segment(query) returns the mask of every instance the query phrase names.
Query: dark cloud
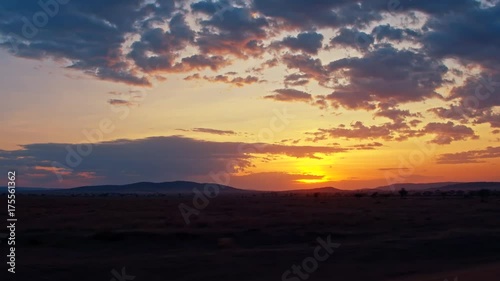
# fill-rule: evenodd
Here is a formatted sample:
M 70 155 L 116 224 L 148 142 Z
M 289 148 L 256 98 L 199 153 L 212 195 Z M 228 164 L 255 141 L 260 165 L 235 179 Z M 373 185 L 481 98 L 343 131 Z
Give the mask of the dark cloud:
M 273 99 L 271 100 L 290 102 L 294 101 L 305 102 L 309 102 L 312 100 L 312 96 L 309 94 L 305 92 L 293 89 L 278 89 L 274 91 L 277 94 L 265 96 L 264 98 L 267 99 Z
M 130 58 L 134 60 L 135 64 L 145 72 L 149 72 L 161 70 L 171 70 L 174 66 L 174 62 L 178 56 L 177 52 L 184 49 L 190 43 L 194 42 L 194 31 L 187 25 L 184 14 L 177 14 L 169 21 L 169 30 L 165 31 L 161 28 L 150 28 L 142 30 L 140 40 L 133 43 L 131 47 L 132 49 L 128 56 Z M 182 69 L 178 65 L 176 69 Z
M 109 99 L 108 102 L 109 104 L 117 106 L 134 106 L 138 104 L 132 101 L 120 99 Z
M 428 31 L 423 35 L 422 42 L 427 52 L 433 56 L 444 58 L 453 58 L 466 63 L 476 63 L 484 66 L 498 69 L 500 62 L 500 57 L 491 55 L 500 53 L 500 38 L 494 34 L 500 34 L 500 6 L 497 2 L 494 6 L 486 8 L 479 8 L 478 1 L 464 1 L 461 3 L 453 3 L 452 7 L 458 8 L 462 4 L 461 12 L 447 13 L 438 17 L 434 17 L 430 18 L 425 27 Z M 477 2 L 473 4 L 470 2 Z
M 341 28 L 337 35 L 331 39 L 330 43 L 333 48 L 345 47 L 349 47 L 360 50 L 367 50 L 374 42 L 374 37 L 364 32 L 359 31 L 355 29 Z
M 267 38 L 266 28 L 269 24 L 267 20 L 263 17 L 254 17 L 252 11 L 249 7 L 232 5 L 230 2 L 215 2 L 202 1 L 197 3 L 192 4 L 191 8 L 194 13 L 202 13 L 210 16 L 209 19 L 199 21 L 203 28 L 199 34 L 196 43 L 201 52 L 205 54 L 216 54 L 223 55 L 230 54 L 242 58 L 260 55 L 265 51 L 261 41 Z
M 272 58 L 274 59 L 270 59 L 260 64 L 260 66 L 251 68 L 253 69 L 250 70 L 253 71 L 261 73 L 263 70 L 271 68 L 278 66 L 279 62 L 280 61 L 276 58 Z
M 375 109 L 375 102 L 396 102 L 400 103 L 422 101 L 429 98 L 443 98 L 435 90 L 447 83 L 443 77 L 447 72 L 447 67 L 440 62 L 432 59 L 423 54 L 408 50 L 398 50 L 389 46 L 383 46 L 361 57 L 355 58 L 346 58 L 331 62 L 328 66 L 328 70 L 340 76 L 346 76 L 350 79 L 348 84 L 335 86 L 335 91 L 327 97 L 336 106 L 343 106 L 350 109 Z
M 297 55 L 289 54 L 285 54 L 282 58 L 282 62 L 290 69 L 297 69 L 302 73 L 315 80 L 319 82 L 320 85 L 327 85 L 332 80 L 327 70 L 323 65 L 320 59 L 316 59 L 308 55 L 302 54 Z
M 382 103 L 378 105 L 379 110 L 373 114 L 376 117 L 385 117 L 392 120 L 393 122 L 397 123 L 401 123 L 407 119 L 408 118 L 412 117 L 416 117 L 423 118 L 422 114 L 418 113 L 412 113 L 408 110 L 402 110 L 398 108 L 395 108 L 394 105 L 390 104 L 384 104 Z M 413 123 L 417 122 L 419 120 L 413 120 Z
M 285 26 L 289 26 L 301 29 L 307 29 L 314 26 L 321 27 L 328 27 L 333 28 L 348 25 L 363 26 L 373 21 L 383 19 L 380 10 L 375 10 L 371 4 L 366 5 L 364 2 L 354 2 L 346 0 L 335 0 L 331 1 L 317 0 L 298 0 L 294 1 L 280 0 L 254 0 L 253 3 L 256 10 L 267 16 L 283 21 Z M 387 2 L 383 1 L 385 5 L 380 7 L 387 7 Z
M 395 41 L 400 42 L 404 40 L 408 40 L 412 41 L 420 37 L 421 35 L 420 33 L 414 30 L 407 28 L 400 28 L 392 26 L 389 24 L 384 25 L 380 25 L 376 27 L 372 30 L 371 34 L 378 42 L 385 39 L 391 41 Z
M 230 130 L 222 130 L 207 128 L 196 128 L 189 130 L 183 129 L 179 129 L 177 130 L 184 131 L 188 131 L 195 132 L 212 134 L 219 135 L 224 135 L 222 136 L 229 135 L 237 135 L 238 133 L 234 131 Z
M 230 84 L 235 85 L 239 87 L 256 83 L 263 83 L 264 81 L 255 76 L 248 75 L 245 77 L 233 77 L 229 76 L 235 74 L 231 73 L 228 75 L 219 75 L 211 77 L 209 76 L 203 76 L 203 77 L 198 74 L 191 75 L 184 78 L 184 80 L 196 80 L 203 79 L 207 81 L 214 82 L 218 82 Z
M 374 143 L 370 143 L 354 145 L 352 147 L 358 150 L 373 150 L 380 147 L 385 146 L 381 143 L 377 142 L 372 142 Z
M 393 134 L 395 133 L 389 126 L 385 125 L 377 126 L 378 125 L 366 126 L 360 121 L 353 123 L 350 128 L 346 128 L 343 124 L 336 128 L 326 129 L 320 129 L 316 132 L 311 134 L 315 135 L 314 136 L 314 140 L 322 140 L 338 138 L 357 139 L 380 139 L 389 140 L 393 139 Z
M 456 125 L 452 122 L 443 123 L 431 122 L 424 127 L 423 131 L 427 134 L 434 134 L 436 137 L 429 142 L 440 145 L 449 144 L 454 141 L 476 139 L 480 138 L 475 133 L 473 129 L 463 125 Z
M 205 69 L 217 71 L 231 63 L 229 56 L 240 59 L 263 58 L 275 42 L 300 54 L 286 54 L 281 61 L 287 68 L 299 70 L 325 87 L 337 87 L 330 99 L 344 102 L 352 108 L 370 108 L 372 100 L 385 99 L 384 93 L 393 95 L 406 89 L 408 93 L 396 100 L 401 102 L 422 100 L 435 96 L 435 89 L 443 84 L 443 75 L 446 71 L 439 61 L 450 57 L 464 64 L 470 63 L 486 69 L 498 69 L 500 42 L 498 38 L 500 7 L 497 2 L 481 3 L 475 0 L 409 1 L 365 0 L 361 1 L 335 0 L 331 1 L 317 0 L 256 0 L 250 1 L 214 0 L 187 3 L 179 0 L 112 0 L 103 2 L 95 0 L 73 0 L 45 11 L 36 1 L 4 0 L 0 8 L 0 34 L 2 38 L 0 45 L 20 57 L 43 60 L 47 58 L 65 62 L 67 66 L 101 79 L 141 86 L 150 86 L 153 80 L 164 81 L 163 73 L 187 72 Z M 319 59 L 312 57 L 322 48 L 323 28 L 330 29 L 336 34 L 330 43 L 333 47 L 351 47 L 362 51 L 364 56 L 336 61 L 328 66 L 322 65 Z M 380 24 L 381 20 L 390 15 L 403 15 L 421 25 L 423 29 L 413 29 L 400 24 Z M 422 49 L 396 48 L 390 44 L 407 40 L 412 42 L 412 47 Z M 277 57 L 253 69 L 257 71 L 278 65 Z M 293 31 L 299 34 L 277 41 L 284 31 Z M 339 88 L 338 78 L 347 78 L 351 83 Z M 378 69 L 379 75 L 361 75 L 364 69 L 365 73 Z M 353 101 L 358 95 L 367 102 Z M 307 80 L 300 80 L 294 85 L 304 85 Z
M 229 63 L 224 57 L 220 56 L 191 55 L 193 56 L 182 58 L 182 62 L 174 66 L 174 70 L 177 70 L 182 72 L 186 72 L 194 70 L 201 70 L 206 68 L 210 68 L 210 69 L 215 71 L 223 67 L 228 65 Z
M 278 46 L 283 47 L 287 47 L 294 51 L 301 51 L 305 53 L 312 54 L 317 54 L 322 47 L 322 42 L 324 37 L 322 34 L 315 32 L 305 32 L 299 34 L 295 37 L 289 36 L 285 38 L 280 42 L 277 43 Z
M 350 109 L 359 110 L 357 109 L 372 110 L 376 108 L 373 96 L 368 93 L 364 92 L 349 91 L 349 89 L 344 90 L 337 90 L 333 93 L 326 96 L 324 100 L 330 101 L 333 107 L 338 108 L 341 106 L 345 108 Z
M 255 155 L 285 155 L 298 158 L 309 157 L 317 158 L 316 154 L 330 154 L 343 152 L 347 150 L 337 147 L 293 146 L 256 143 L 226 142 L 211 142 L 175 136 L 168 137 L 154 137 L 136 140 L 119 140 L 89 144 L 58 144 L 50 143 L 23 145 L 21 149 L 12 151 L 6 151 L 0 150 L 0 167 L 6 170 L 15 162 L 19 173 L 24 175 L 25 184 L 49 186 L 68 186 L 91 183 L 97 181 L 102 184 L 122 184 L 137 181 L 163 181 L 185 179 L 202 176 L 207 176 L 211 173 L 225 172 L 230 173 L 250 168 Z M 59 183 L 54 171 L 60 174 L 65 181 Z M 28 174 L 39 175 L 29 179 Z M 54 161 L 60 164 L 54 165 Z
M 311 78 L 311 75 L 307 74 L 299 73 L 293 73 L 295 74 L 286 75 L 284 81 L 285 86 L 303 86 L 309 83 L 309 79 Z
M 437 16 L 442 16 L 451 13 L 461 13 L 472 9 L 476 9 L 480 7 L 479 1 L 473 0 L 445 0 L 439 1 L 427 0 L 415 1 L 410 0 L 406 1 L 401 1 L 400 9 L 400 12 L 417 11 L 425 13 L 430 15 Z
M 48 13 L 44 11 L 37 1 L 23 1 L 7 0 L 2 2 L 0 13 L 3 20 L 0 23 L 0 34 L 8 36 L 8 41 L 2 45 L 17 56 L 38 59 L 52 58 L 57 59 L 64 59 L 69 62 L 69 67 L 81 70 L 102 79 L 137 85 L 149 85 L 150 83 L 146 77 L 134 72 L 134 66 L 125 61 L 122 46 L 125 42 L 127 35 L 138 31 L 137 25 L 144 21 L 148 17 L 155 16 L 162 18 L 170 16 L 173 11 L 173 1 L 162 1 L 155 6 L 149 5 L 137 0 L 107 1 L 104 6 L 102 1 L 91 0 L 87 1 L 72 0 L 65 4 L 59 4 L 57 9 L 51 8 Z
M 443 123 L 433 122 L 429 123 L 422 129 L 417 130 L 410 127 L 407 123 L 402 120 L 397 119 L 392 123 L 386 123 L 378 125 L 372 125 L 368 126 L 359 121 L 355 122 L 348 127 L 343 124 L 335 128 L 325 129 L 319 129 L 318 131 L 308 134 L 314 136 L 308 139 L 315 142 L 335 138 L 358 139 L 380 139 L 388 141 L 404 141 L 410 138 L 416 137 L 420 137 L 428 135 L 434 135 L 434 139 L 429 142 L 440 145 L 449 144 L 455 141 L 474 140 L 480 138 L 475 133 L 473 129 L 463 125 L 456 125 L 452 122 Z
M 458 87 L 454 87 L 446 99 L 452 102 L 448 107 L 439 107 L 428 110 L 439 117 L 459 121 L 463 123 L 469 123 L 476 124 L 489 123 L 494 128 L 500 128 L 500 115 L 494 108 L 500 106 L 500 72 L 487 72 L 477 77 L 471 77 L 467 78 L 464 84 Z
M 183 79 L 187 81 L 196 80 L 202 79 L 202 76 L 198 73 L 197 73 L 187 76 L 184 78 Z
M 415 119 L 413 121 L 412 119 L 409 123 L 411 127 L 415 127 L 419 125 L 419 124 L 423 122 L 423 121 Z

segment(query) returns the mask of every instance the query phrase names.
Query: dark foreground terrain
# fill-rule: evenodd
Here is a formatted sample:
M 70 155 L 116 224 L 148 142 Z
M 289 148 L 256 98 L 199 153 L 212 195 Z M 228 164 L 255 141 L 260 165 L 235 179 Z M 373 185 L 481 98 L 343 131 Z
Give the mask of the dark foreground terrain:
M 87 197 L 19 195 L 17 199 L 17 258 L 15 279 L 3 269 L 0 275 L 1 280 L 73 281 L 84 280 L 149 280 L 193 280 L 280 281 L 284 272 L 308 259 L 310 269 L 319 238 L 341 244 L 325 261 L 317 261 L 317 269 L 302 272 L 302 277 L 292 274 L 286 276 L 290 281 L 307 280 L 371 281 L 384 280 L 499 280 L 500 272 L 500 197 L 492 197 L 483 202 L 477 197 L 411 197 L 404 199 L 396 197 L 365 197 L 322 195 L 245 195 L 224 195 L 211 199 L 207 208 L 201 211 L 199 217 L 193 216 L 190 224 L 186 225 L 178 209 L 179 202 L 192 206 L 192 197 L 101 196 Z M 4 240 L 0 246 L 5 260 L 6 244 Z M 5 212 L 1 212 L 0 220 L 5 222 Z M 0 200 L 7 200 L 4 194 Z

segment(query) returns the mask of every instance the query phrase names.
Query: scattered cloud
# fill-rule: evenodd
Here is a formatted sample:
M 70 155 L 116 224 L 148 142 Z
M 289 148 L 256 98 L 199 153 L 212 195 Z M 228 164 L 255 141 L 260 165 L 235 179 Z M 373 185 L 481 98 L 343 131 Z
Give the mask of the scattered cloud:
M 285 38 L 281 41 L 276 43 L 277 48 L 286 47 L 291 50 L 295 51 L 299 51 L 310 54 L 317 55 L 319 50 L 322 48 L 322 42 L 324 38 L 322 34 L 315 32 L 303 32 L 305 33 L 300 33 L 295 37 L 289 36 Z
M 431 142 L 439 145 L 448 144 L 454 141 L 477 139 L 480 137 L 475 134 L 474 130 L 466 126 L 462 125 L 456 125 L 452 122 L 442 123 L 433 122 L 426 125 L 423 130 L 427 134 L 435 134 L 436 136 Z
M 198 74 L 195 74 L 185 77 L 184 80 L 198 80 L 202 79 L 206 81 L 213 82 L 217 82 L 235 85 L 235 86 L 240 87 L 256 83 L 262 83 L 266 81 L 262 80 L 255 76 L 248 75 L 245 77 L 232 77 L 230 76 L 235 74 L 229 73 L 231 74 L 212 76 L 203 76 L 203 77 Z
M 480 150 L 474 150 L 456 153 L 451 153 L 439 155 L 437 162 L 439 164 L 452 164 L 475 163 L 480 163 L 485 162 L 486 159 L 500 158 L 500 147 L 487 147 L 486 149 Z
M 272 100 L 288 102 L 294 101 L 309 102 L 312 100 L 312 96 L 309 94 L 305 92 L 293 89 L 278 89 L 274 91 L 277 94 L 269 95 L 268 95 L 263 98 L 268 99 L 272 99 Z
M 176 130 L 184 131 L 188 131 L 201 133 L 205 133 L 219 135 L 237 135 L 238 133 L 234 131 L 230 130 L 221 130 L 206 128 L 195 128 L 190 130 L 182 129 L 178 129 Z

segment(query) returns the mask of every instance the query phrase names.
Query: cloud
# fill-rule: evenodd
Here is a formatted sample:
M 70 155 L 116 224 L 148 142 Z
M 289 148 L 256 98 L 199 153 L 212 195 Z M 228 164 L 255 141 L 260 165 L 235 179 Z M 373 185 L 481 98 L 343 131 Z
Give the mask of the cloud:
M 491 127 L 496 128 L 500 128 L 500 114 L 495 111 L 495 107 L 500 107 L 500 95 L 498 94 L 500 90 L 500 72 L 490 71 L 483 73 L 477 77 L 468 77 L 463 85 L 453 88 L 447 98 L 452 103 L 445 107 L 439 107 L 428 110 L 439 117 L 453 120 L 457 120 L 463 123 L 470 123 L 475 124 L 490 123 Z
M 400 28 L 392 26 L 389 24 L 384 25 L 380 25 L 372 29 L 371 35 L 378 41 L 386 40 L 400 42 L 404 40 L 415 41 L 420 37 L 422 37 L 420 33 L 414 30 L 407 28 Z
M 232 84 L 238 87 L 243 87 L 243 86 L 252 84 L 257 83 L 263 83 L 264 81 L 255 76 L 248 75 L 245 77 L 230 77 L 229 75 L 235 75 L 232 73 L 228 73 L 230 74 L 228 75 L 220 75 L 209 77 L 211 76 L 203 76 L 203 77 L 198 74 L 195 74 L 185 77 L 184 80 L 196 80 L 203 79 L 207 81 L 214 82 L 219 82 L 228 84 Z
M 195 128 L 190 130 L 182 129 L 178 129 L 176 130 L 185 131 L 190 131 L 195 132 L 212 134 L 219 135 L 237 135 L 238 133 L 234 131 L 230 130 L 221 130 L 206 128 Z
M 30 174 L 37 174 L 36 178 L 25 177 L 23 185 L 50 186 L 70 186 L 95 183 L 104 184 L 121 184 L 140 181 L 163 181 L 189 179 L 204 177 L 209 181 L 208 174 L 222 172 L 233 173 L 251 168 L 256 155 L 284 155 L 300 158 L 318 158 L 317 154 L 331 154 L 344 152 L 348 149 L 337 147 L 315 146 L 293 146 L 258 143 L 228 142 L 215 142 L 199 140 L 177 136 L 168 137 L 152 137 L 144 139 L 130 140 L 125 139 L 91 144 L 66 144 L 46 143 L 23 145 L 21 149 L 12 151 L 0 150 L 0 167 L 7 170 L 15 162 L 19 172 L 25 175 Z M 63 177 L 64 182 L 58 183 L 55 171 Z M 54 165 L 54 161 L 60 164 Z
M 178 56 L 176 52 L 184 49 L 190 43 L 194 42 L 194 33 L 186 22 L 185 16 L 181 14 L 176 14 L 169 22 L 169 30 L 165 31 L 161 28 L 144 28 L 141 33 L 141 38 L 132 44 L 130 53 L 128 55 L 143 72 L 151 72 L 161 70 L 172 70 L 172 68 L 183 69 L 179 66 L 174 66 L 174 62 Z
M 367 24 L 372 21 L 383 19 L 380 10 L 374 10 L 369 1 L 363 1 L 359 4 L 351 1 L 342 0 L 326 1 L 319 1 L 299 0 L 291 2 L 286 0 L 275 0 L 271 1 L 263 0 L 253 0 L 254 9 L 267 16 L 282 21 L 284 26 L 292 28 L 307 29 L 316 26 L 333 28 L 348 25 L 362 26 Z M 387 3 L 385 2 L 378 6 L 387 8 Z
M 149 80 L 135 71 L 133 66 L 124 60 L 124 51 L 122 47 L 128 34 L 138 31 L 136 26 L 150 16 L 156 16 L 160 18 L 169 17 L 173 11 L 173 1 L 162 1 L 155 6 L 147 5 L 135 0 L 109 1 L 104 4 L 100 1 L 93 0 L 85 1 L 74 0 L 58 6 L 58 11 L 51 10 L 49 14 L 45 13 L 38 1 L 20 1 L 3 1 L 0 11 L 4 20 L 0 22 L 0 34 L 8 37 L 7 41 L 1 45 L 20 57 L 39 59 L 52 58 L 69 62 L 68 67 L 81 70 L 100 79 L 126 83 L 133 85 L 145 86 L 150 85 Z M 40 15 L 38 21 L 33 18 L 36 13 Z
M 401 123 L 407 119 L 405 118 L 414 117 L 418 117 L 423 118 L 422 114 L 418 113 L 412 113 L 408 110 L 402 110 L 398 108 L 392 107 L 395 105 L 391 104 L 387 104 L 381 103 L 377 105 L 379 109 L 378 111 L 374 113 L 374 117 L 385 117 L 392 120 L 393 122 L 397 123 Z M 411 122 L 416 123 L 421 122 L 418 120 L 414 120 Z
M 201 75 L 198 73 L 197 73 L 190 75 L 185 77 L 185 78 L 182 79 L 188 81 L 189 81 L 202 79 Z
M 443 123 L 433 122 L 427 124 L 420 130 L 413 129 L 402 119 L 396 118 L 392 123 L 385 123 L 378 125 L 365 126 L 363 122 L 359 121 L 355 122 L 348 127 L 342 124 L 335 128 L 323 129 L 319 129 L 315 132 L 306 133 L 313 136 L 307 140 L 315 142 L 333 138 L 360 139 L 380 139 L 388 141 L 404 141 L 410 138 L 416 137 L 420 137 L 433 134 L 435 138 L 429 142 L 440 145 L 452 143 L 454 141 L 471 140 L 475 140 L 479 138 L 475 133 L 473 129 L 463 125 L 456 125 L 452 122 Z
M 303 86 L 309 83 L 309 78 L 311 78 L 311 76 L 307 74 L 297 73 L 293 73 L 295 74 L 292 74 L 285 76 L 284 81 L 285 86 Z
M 301 51 L 305 53 L 312 54 L 317 54 L 322 47 L 322 41 L 324 37 L 322 34 L 315 32 L 306 32 L 298 34 L 296 38 L 291 36 L 286 37 L 281 41 L 276 44 L 281 47 L 286 47 L 294 51 Z
M 379 138 L 387 140 L 391 140 L 393 137 L 393 132 L 389 126 L 385 125 L 377 126 L 378 125 L 366 126 L 361 122 L 359 121 L 351 125 L 351 128 L 346 128 L 343 124 L 336 128 L 326 129 L 320 129 L 316 132 L 312 134 L 320 140 L 328 138 L 337 138 L 360 139 L 370 139 Z
M 265 29 L 269 24 L 266 18 L 262 17 L 254 17 L 250 8 L 245 6 L 236 6 L 226 2 L 219 2 L 218 6 L 211 2 L 203 1 L 191 4 L 191 8 L 194 13 L 202 13 L 210 16 L 209 20 L 201 20 L 200 23 L 203 28 L 195 43 L 203 54 L 230 54 L 242 58 L 259 55 L 264 52 L 263 45 L 259 42 L 267 37 L 267 33 Z
M 278 101 L 291 102 L 296 101 L 305 102 L 309 102 L 312 100 L 312 96 L 309 94 L 305 92 L 293 89 L 278 89 L 274 91 L 277 94 L 265 96 L 264 98 L 266 99 L 270 99 Z
M 467 151 L 456 153 L 451 153 L 439 155 L 437 162 L 439 164 L 452 164 L 475 163 L 481 163 L 485 162 L 485 158 L 486 159 L 500 158 L 500 147 L 487 147 L 486 149 L 480 150 L 475 150 Z
M 320 59 L 316 59 L 308 55 L 304 54 L 295 55 L 289 54 L 285 54 L 282 58 L 282 62 L 290 69 L 298 69 L 302 73 L 319 82 L 320 85 L 327 85 L 331 79 L 330 75 L 326 69 L 323 65 Z
M 364 32 L 359 31 L 355 29 L 341 28 L 336 36 L 331 39 L 330 44 L 331 44 L 330 48 L 349 47 L 360 50 L 367 50 L 374 42 L 374 38 L 370 35 Z
M 441 1 L 423 0 L 389 6 L 386 0 L 349 1 L 345 0 L 323 1 L 297 0 L 292 2 L 285 0 L 221 1 L 137 0 L 120 1 L 74 0 L 58 5 L 56 11 L 45 12 L 37 1 L 24 1 L 7 0 L 2 2 L 0 29 L 0 47 L 9 50 L 16 56 L 40 60 L 53 59 L 63 63 L 66 67 L 79 70 L 99 79 L 139 86 L 151 86 L 153 81 L 162 81 L 161 73 L 188 72 L 207 69 L 217 71 L 233 63 L 234 59 L 264 59 L 273 54 L 272 46 L 289 49 L 298 54 L 285 54 L 282 64 L 309 76 L 323 86 L 330 88 L 335 84 L 337 93 L 330 97 L 356 105 L 360 102 L 346 101 L 347 94 L 373 100 L 386 98 L 383 93 L 395 95 L 405 89 L 410 92 L 398 101 L 419 101 L 436 96 L 435 89 L 443 85 L 442 76 L 446 72 L 439 62 L 444 59 L 453 59 L 463 64 L 471 63 L 483 69 L 498 69 L 499 39 L 491 34 L 498 34 L 500 7 L 498 3 L 471 0 Z M 330 31 L 335 34 L 330 43 L 335 47 L 353 47 L 363 52 L 359 58 L 340 59 L 327 66 L 314 57 L 322 47 L 325 33 Z M 404 15 L 413 21 L 411 27 L 400 24 L 383 24 L 383 20 L 392 18 Z M 393 77 L 359 76 L 363 69 L 369 71 L 376 69 Z M 279 65 L 276 57 L 253 69 L 258 71 Z M 428 72 L 431 68 L 435 74 L 422 74 L 420 78 L 408 77 L 409 73 Z M 32 17 L 40 12 L 47 16 L 47 21 L 40 24 L 41 17 L 36 21 Z M 339 77 L 347 79 L 350 83 L 339 88 Z M 412 46 L 390 45 L 409 40 Z M 296 35 L 283 37 L 283 32 L 300 32 Z M 304 85 L 306 80 L 299 80 L 296 85 Z M 374 93 L 365 94 L 370 87 Z
M 500 52 L 500 37 L 492 35 L 500 33 L 500 6 L 497 1 L 494 6 L 489 7 L 479 8 L 479 1 L 461 1 L 465 4 L 460 12 L 444 14 L 438 17 L 431 17 L 424 27 L 429 31 L 425 33 L 422 39 L 422 43 L 429 54 L 441 58 L 453 58 L 465 63 L 476 63 L 491 68 L 497 68 L 500 63 L 500 58 L 491 55 Z M 453 3 L 453 7 L 459 8 L 460 3 Z M 471 2 L 477 2 L 472 5 Z
M 132 101 L 120 99 L 109 99 L 108 102 L 110 105 L 119 106 L 133 106 L 137 105 L 137 103 Z
M 354 145 L 352 147 L 358 150 L 373 150 L 380 147 L 385 146 L 382 143 L 378 142 L 372 142 L 374 143 L 370 143 Z
M 348 84 L 336 86 L 334 92 L 327 97 L 335 106 L 342 106 L 349 109 L 375 109 L 375 102 L 393 102 L 404 103 L 424 100 L 430 98 L 443 98 L 435 91 L 447 82 L 442 78 L 447 71 L 447 67 L 440 62 L 432 59 L 423 54 L 407 50 L 398 50 L 389 46 L 383 46 L 371 52 L 367 53 L 364 57 L 339 59 L 330 63 L 327 68 L 334 73 L 347 76 L 349 80 Z
M 278 66 L 279 62 L 280 61 L 276 58 L 274 58 L 272 59 L 266 60 L 266 61 L 260 64 L 261 65 L 257 67 L 253 67 L 251 70 L 259 73 L 266 69 L 272 68 Z
M 466 126 L 462 125 L 456 125 L 452 122 L 443 123 L 431 122 L 424 127 L 423 131 L 427 134 L 434 134 L 436 135 L 435 139 L 431 140 L 430 142 L 440 145 L 449 144 L 454 141 L 477 139 L 480 137 L 475 134 L 474 130 Z

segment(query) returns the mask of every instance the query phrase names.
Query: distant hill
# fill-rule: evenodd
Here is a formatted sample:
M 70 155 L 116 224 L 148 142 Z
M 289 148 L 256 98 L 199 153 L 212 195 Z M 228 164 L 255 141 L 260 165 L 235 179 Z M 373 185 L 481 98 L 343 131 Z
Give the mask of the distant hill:
M 346 192 L 346 190 L 339 189 L 332 187 L 321 187 L 323 188 L 304 189 L 292 190 L 280 191 L 278 192 L 285 193 L 329 193 Z
M 71 194 L 101 194 L 105 193 L 126 194 L 191 194 L 195 188 L 203 192 L 204 188 L 207 183 L 199 183 L 187 181 L 175 181 L 171 182 L 154 183 L 152 182 L 141 182 L 123 185 L 109 185 L 87 186 L 66 189 L 44 188 L 28 188 L 16 187 L 16 193 Z M 351 192 L 368 192 L 379 191 L 396 192 L 403 188 L 409 191 L 433 191 L 440 190 L 444 191 L 455 190 L 462 190 L 466 191 L 483 189 L 500 190 L 500 182 L 473 182 L 467 183 L 445 182 L 439 183 L 404 183 L 378 187 L 371 189 L 347 190 L 338 189 L 333 187 L 279 191 L 266 191 L 246 190 L 228 186 L 219 185 L 221 194 L 248 193 L 276 192 L 281 193 L 328 193 Z M 0 193 L 8 192 L 6 187 L 0 187 Z
M 471 182 L 467 183 L 447 182 L 443 182 L 439 183 L 405 183 L 383 186 L 375 188 L 375 190 L 386 191 L 398 191 L 404 187 L 407 191 L 431 191 L 440 190 L 444 191 L 451 190 L 478 190 L 483 189 L 500 190 L 500 182 Z
M 408 191 L 421 191 L 429 189 L 439 188 L 450 185 L 455 184 L 457 184 L 457 182 L 440 182 L 438 183 L 400 183 L 391 185 L 376 187 L 375 190 L 386 191 L 398 191 L 403 188 L 404 188 Z
M 110 185 L 90 186 L 86 186 L 62 190 L 59 192 L 72 193 L 160 193 L 165 194 L 192 193 L 194 188 L 196 188 L 202 191 L 207 183 L 199 183 L 187 181 L 176 181 L 172 182 L 155 183 L 149 182 L 141 182 L 124 185 Z M 325 187 L 321 188 L 280 191 L 275 191 L 281 193 L 285 192 L 292 193 L 327 193 L 346 192 L 343 190 L 331 187 Z M 245 190 L 229 186 L 218 185 L 221 186 L 220 191 L 224 193 L 232 193 L 251 192 L 255 193 L 268 192 L 274 192 L 272 191 Z
M 150 182 L 141 182 L 124 185 L 112 185 L 86 186 L 56 191 L 59 193 L 75 193 L 79 194 L 90 193 L 117 193 L 121 194 L 142 193 L 159 193 L 164 194 L 193 193 L 193 189 L 197 188 L 198 190 L 203 191 L 206 184 L 186 181 L 175 181 L 171 182 L 154 183 Z M 221 193 L 231 193 L 246 192 L 243 190 L 228 186 L 219 185 L 219 189 Z
M 473 190 L 487 189 L 494 190 L 500 190 L 500 182 L 471 182 L 469 183 L 458 183 L 452 184 L 437 188 L 431 188 L 428 190 L 437 190 L 446 191 L 457 190 L 455 191 L 464 190 L 466 191 Z

